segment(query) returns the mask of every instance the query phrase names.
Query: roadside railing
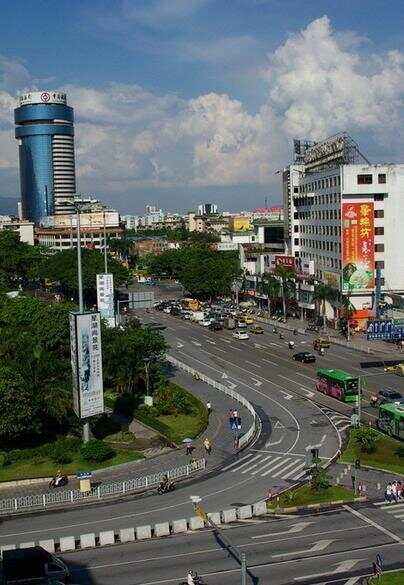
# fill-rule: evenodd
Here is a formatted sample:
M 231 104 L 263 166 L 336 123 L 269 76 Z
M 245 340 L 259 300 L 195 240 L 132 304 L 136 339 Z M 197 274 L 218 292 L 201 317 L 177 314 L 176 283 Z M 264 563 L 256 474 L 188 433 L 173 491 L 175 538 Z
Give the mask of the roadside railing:
M 200 459 L 192 463 L 168 470 L 145 476 L 128 480 L 107 483 L 96 486 L 86 493 L 79 490 L 57 490 L 43 494 L 35 494 L 5 499 L 0 499 L 0 515 L 26 511 L 30 511 L 36 509 L 46 509 L 64 504 L 72 504 L 82 501 L 96 501 L 113 496 L 130 494 L 157 486 L 166 475 L 171 479 L 178 479 L 190 476 L 198 471 L 205 469 L 206 465 L 205 459 Z
M 250 427 L 239 439 L 239 448 L 241 448 L 248 444 L 259 429 L 261 424 L 260 420 L 252 404 L 248 400 L 238 393 L 219 382 L 213 379 L 212 379 L 184 363 L 169 355 L 165 357 L 169 363 L 194 376 L 196 375 L 200 380 L 219 390 L 246 408 L 251 414 L 253 418 L 253 423 Z

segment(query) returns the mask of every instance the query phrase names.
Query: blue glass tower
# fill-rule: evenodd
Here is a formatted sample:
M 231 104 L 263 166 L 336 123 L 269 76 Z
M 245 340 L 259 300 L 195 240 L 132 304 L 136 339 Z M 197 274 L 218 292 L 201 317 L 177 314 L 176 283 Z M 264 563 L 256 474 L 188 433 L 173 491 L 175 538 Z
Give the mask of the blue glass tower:
M 41 219 L 49 215 L 74 212 L 72 204 L 76 190 L 74 150 L 74 118 L 73 109 L 67 105 L 65 93 L 43 91 L 27 93 L 19 97 L 19 105 L 14 112 L 16 128 L 15 136 L 19 143 L 20 176 L 22 211 L 24 219 L 39 223 Z

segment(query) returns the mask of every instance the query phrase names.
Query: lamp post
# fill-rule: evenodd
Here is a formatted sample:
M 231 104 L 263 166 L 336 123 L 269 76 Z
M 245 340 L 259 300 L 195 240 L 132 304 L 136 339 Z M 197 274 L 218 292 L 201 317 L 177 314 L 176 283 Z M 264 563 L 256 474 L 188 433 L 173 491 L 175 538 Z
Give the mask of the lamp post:
M 106 229 L 106 221 L 105 210 L 103 213 L 103 229 L 104 249 L 104 269 L 106 275 L 108 272 L 108 267 L 107 248 Z

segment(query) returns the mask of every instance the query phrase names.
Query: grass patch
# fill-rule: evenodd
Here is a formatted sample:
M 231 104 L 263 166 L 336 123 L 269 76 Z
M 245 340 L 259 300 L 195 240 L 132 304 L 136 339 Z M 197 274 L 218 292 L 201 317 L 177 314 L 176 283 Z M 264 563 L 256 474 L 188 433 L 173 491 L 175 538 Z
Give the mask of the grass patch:
M 191 393 L 171 381 L 168 385 L 168 389 L 174 391 L 179 395 L 184 406 L 185 413 L 179 412 L 172 414 L 158 414 L 158 402 L 155 407 L 147 408 L 143 407 L 137 410 L 135 414 L 135 418 L 147 425 L 153 428 L 167 438 L 170 442 L 179 443 L 186 438 L 195 438 L 207 427 L 208 421 L 207 409 L 200 399 Z
M 7 481 L 54 476 L 57 469 L 62 469 L 63 473 L 69 475 L 74 474 L 78 471 L 91 471 L 125 463 L 144 458 L 139 452 L 126 449 L 119 450 L 115 448 L 116 455 L 100 463 L 90 463 L 83 461 L 78 453 L 72 454 L 73 459 L 70 463 L 63 465 L 56 464 L 47 457 L 37 457 L 33 460 L 29 460 L 19 461 L 9 465 L 0 468 L 0 481 Z
M 318 503 L 326 503 L 339 500 L 352 500 L 354 496 L 353 492 L 341 486 L 331 486 L 330 488 L 317 492 L 313 492 L 310 487 L 310 485 L 305 485 L 293 490 L 285 493 L 280 496 L 278 501 L 275 499 L 268 503 L 268 508 L 272 510 L 278 507 L 301 506 Z
M 360 458 L 361 464 L 394 472 L 400 474 L 404 474 L 404 458 L 399 456 L 396 452 L 402 446 L 401 442 L 379 433 L 380 438 L 376 444 L 376 451 L 371 454 L 360 452 L 352 437 L 350 437 L 348 444 L 339 461 L 342 463 L 354 463 L 356 459 Z
M 371 579 L 370 582 L 378 585 L 403 585 L 404 581 L 404 571 L 395 571 L 390 573 L 387 573 L 378 578 Z

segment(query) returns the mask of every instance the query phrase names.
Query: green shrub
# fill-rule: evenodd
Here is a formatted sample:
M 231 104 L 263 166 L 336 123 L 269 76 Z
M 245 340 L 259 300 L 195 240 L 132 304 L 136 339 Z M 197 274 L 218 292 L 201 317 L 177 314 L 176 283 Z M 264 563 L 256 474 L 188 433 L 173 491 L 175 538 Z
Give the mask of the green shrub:
M 133 395 L 129 393 L 124 393 L 118 397 L 115 403 L 114 411 L 128 417 L 132 417 L 136 408 L 138 404 L 138 398 Z
M 98 439 L 92 439 L 86 443 L 81 445 L 80 452 L 81 456 L 84 461 L 95 463 L 100 463 L 107 460 L 111 458 L 115 455 L 115 451 L 107 444 L 103 441 Z
M 121 428 L 120 423 L 114 420 L 107 414 L 101 415 L 91 422 L 91 430 L 96 439 L 102 439 L 107 436 L 113 434 L 117 433 Z
M 118 394 L 109 391 L 105 391 L 107 392 L 104 392 L 104 402 L 105 406 L 114 410 L 115 406 L 115 404 L 118 398 Z
M 9 462 L 8 455 L 6 452 L 0 451 L 0 468 L 5 467 L 8 463 Z
M 399 446 L 395 451 L 395 453 L 398 457 L 403 458 L 404 456 L 404 446 Z
M 352 436 L 355 443 L 361 452 L 370 454 L 376 452 L 376 445 L 380 438 L 380 434 L 375 430 L 370 427 L 362 426 L 352 431 Z
M 57 443 L 53 447 L 50 457 L 55 464 L 64 465 L 72 462 L 73 458 L 71 452 L 65 448 L 61 442 Z

